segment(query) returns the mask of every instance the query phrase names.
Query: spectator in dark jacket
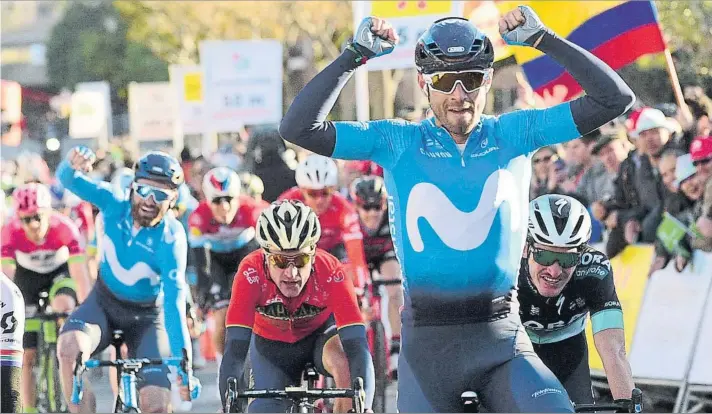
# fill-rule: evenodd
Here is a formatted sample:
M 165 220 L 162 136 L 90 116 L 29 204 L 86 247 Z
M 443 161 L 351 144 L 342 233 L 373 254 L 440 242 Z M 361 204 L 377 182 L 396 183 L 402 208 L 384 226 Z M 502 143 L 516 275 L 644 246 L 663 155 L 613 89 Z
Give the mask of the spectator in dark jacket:
M 263 130 L 255 132 L 248 143 L 247 154 L 245 165 L 245 170 L 260 177 L 264 184 L 264 192 L 262 196 L 263 200 L 269 202 L 275 201 L 280 194 L 292 187 L 296 186 L 295 173 L 285 160 L 286 145 L 276 129 L 272 130 Z

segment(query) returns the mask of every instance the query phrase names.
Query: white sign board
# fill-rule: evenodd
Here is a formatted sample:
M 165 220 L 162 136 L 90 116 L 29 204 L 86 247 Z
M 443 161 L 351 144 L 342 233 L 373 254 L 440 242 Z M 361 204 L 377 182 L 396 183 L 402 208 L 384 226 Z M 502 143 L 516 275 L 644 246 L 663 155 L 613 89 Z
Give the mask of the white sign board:
M 708 296 L 707 306 L 699 335 L 694 358 L 688 380 L 689 383 L 695 385 L 712 385 L 712 353 L 710 352 L 712 349 L 712 297 Z M 708 259 L 708 266 L 712 264 L 712 259 Z M 708 273 L 712 272 L 712 268 L 708 267 L 707 270 Z M 708 291 L 708 295 L 712 293 Z M 710 256 L 709 252 L 707 255 Z
M 71 109 L 69 127 L 69 134 L 72 138 L 79 139 L 97 139 L 100 147 L 106 147 L 111 136 L 113 136 L 110 88 L 109 84 L 105 80 L 100 82 L 94 82 L 80 83 L 76 85 L 76 89 L 71 98 Z
M 203 90 L 205 117 L 211 131 L 216 133 L 238 131 L 243 125 L 272 124 L 279 123 L 282 117 L 283 59 L 282 44 L 276 40 L 221 41 L 205 41 L 200 43 L 200 59 L 203 71 Z
M 69 133 L 72 138 L 96 138 L 101 135 L 106 123 L 106 110 L 104 102 L 104 98 L 100 92 L 96 91 L 77 91 L 72 94 L 71 103 L 71 110 L 69 126 Z
M 133 82 L 129 84 L 128 93 L 129 115 L 130 135 L 135 142 L 150 141 L 159 141 L 170 140 L 174 135 L 175 98 L 169 82 L 155 82 L 139 83 Z
M 202 69 L 199 65 L 171 65 L 169 68 L 170 82 L 174 98 L 177 103 L 175 107 L 175 118 L 174 127 L 178 135 L 195 135 L 205 133 L 205 128 L 203 104 Z
M 653 274 L 648 286 L 633 339 L 629 358 L 634 378 L 639 379 L 650 379 L 674 381 L 683 381 L 687 376 L 687 370 L 694 352 L 699 328 L 712 277 L 712 262 L 710 255 L 697 251 L 693 255 L 694 270 L 689 266 L 681 273 L 676 272 L 672 265 Z
M 395 29 L 400 39 L 394 50 L 390 54 L 370 60 L 366 65 L 367 70 L 402 69 L 415 67 L 414 56 L 415 45 L 421 34 L 436 20 L 444 17 L 457 16 L 462 16 L 464 11 L 463 2 L 450 0 L 436 1 L 392 1 L 353 1 L 354 28 L 358 26 L 362 18 L 370 16 L 378 17 L 389 21 Z

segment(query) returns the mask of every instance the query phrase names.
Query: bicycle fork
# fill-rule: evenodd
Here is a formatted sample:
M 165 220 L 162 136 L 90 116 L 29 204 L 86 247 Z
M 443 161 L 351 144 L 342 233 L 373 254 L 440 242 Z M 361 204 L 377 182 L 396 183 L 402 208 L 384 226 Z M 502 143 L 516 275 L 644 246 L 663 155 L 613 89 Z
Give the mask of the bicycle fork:
M 128 373 L 122 372 L 121 377 L 121 394 L 117 401 L 117 408 L 116 412 L 118 412 L 119 404 L 123 404 L 124 411 L 129 408 L 138 410 L 138 399 L 136 394 L 137 384 L 137 379 L 136 375 L 132 370 Z

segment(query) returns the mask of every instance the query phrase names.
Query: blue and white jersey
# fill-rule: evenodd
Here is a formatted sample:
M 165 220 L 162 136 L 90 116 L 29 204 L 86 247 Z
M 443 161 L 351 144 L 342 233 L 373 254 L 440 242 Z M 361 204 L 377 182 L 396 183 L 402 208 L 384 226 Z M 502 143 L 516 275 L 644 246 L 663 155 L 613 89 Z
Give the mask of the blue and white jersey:
M 173 357 L 181 357 L 184 347 L 190 353 L 190 340 L 185 317 L 188 289 L 185 279 L 187 248 L 186 232 L 180 222 L 171 214 L 166 214 L 163 220 L 154 227 L 142 227 L 136 231 L 133 225 L 130 199 L 113 194 L 110 183 L 96 181 L 81 172 L 72 169 L 66 159 L 58 167 L 56 175 L 66 188 L 99 208 L 104 217 L 104 229 L 101 242 L 101 258 L 99 276 L 114 296 L 123 301 L 145 304 L 155 302 L 161 294 L 165 316 L 165 322 Z
M 510 293 L 515 286 L 528 226 L 528 195 L 531 173 L 531 154 L 540 147 L 570 140 L 579 136 L 568 102 L 545 110 L 523 110 L 496 117 L 482 115 L 481 121 L 472 132 L 462 153 L 446 129 L 436 126 L 434 117 L 415 123 L 397 120 L 383 120 L 367 122 L 336 122 L 336 143 L 333 158 L 375 161 L 384 168 L 391 229 L 397 255 L 403 270 L 407 300 L 414 307 L 430 309 L 448 320 L 448 306 L 462 305 L 474 297 L 495 298 Z

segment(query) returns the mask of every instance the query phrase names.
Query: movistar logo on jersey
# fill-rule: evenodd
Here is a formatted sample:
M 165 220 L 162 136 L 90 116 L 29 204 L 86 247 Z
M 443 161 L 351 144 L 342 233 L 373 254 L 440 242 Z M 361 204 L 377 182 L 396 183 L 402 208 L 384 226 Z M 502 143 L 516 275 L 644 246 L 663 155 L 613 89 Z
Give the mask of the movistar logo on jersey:
M 151 287 L 157 285 L 161 282 L 159 276 L 147 263 L 141 262 L 137 262 L 132 265 L 130 269 L 127 269 L 122 266 L 117 255 L 116 248 L 111 238 L 105 234 L 103 238 L 103 258 L 105 263 L 107 263 L 112 273 L 118 281 L 127 286 L 134 286 L 140 281 L 146 279 L 150 280 Z
M 511 232 L 517 232 L 521 226 L 521 208 L 526 207 L 526 200 L 521 200 L 517 193 L 518 186 L 512 172 L 500 169 L 491 174 L 485 182 L 480 200 L 476 208 L 469 212 L 464 212 L 458 209 L 443 191 L 433 184 L 429 183 L 419 183 L 412 188 L 407 202 L 406 213 L 406 228 L 411 245 L 416 252 L 423 252 L 426 246 L 421 234 L 418 222 L 420 218 L 424 218 L 429 224 L 445 245 L 454 250 L 465 251 L 476 249 L 487 239 L 497 213 L 503 202 L 507 201 L 510 207 L 511 221 Z

